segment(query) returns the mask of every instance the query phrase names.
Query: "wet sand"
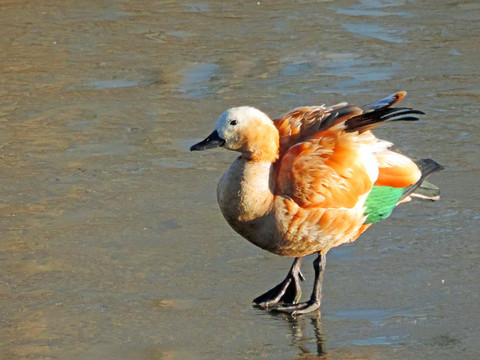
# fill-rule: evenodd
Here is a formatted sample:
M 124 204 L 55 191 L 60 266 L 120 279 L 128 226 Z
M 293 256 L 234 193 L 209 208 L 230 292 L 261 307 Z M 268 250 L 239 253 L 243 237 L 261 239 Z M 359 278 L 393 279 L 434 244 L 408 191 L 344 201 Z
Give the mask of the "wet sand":
M 479 197 L 480 151 L 478 50 L 480 7 L 476 2 L 312 1 L 239 2 L 55 1 L 34 2 L 13 0 L 0 4 L 0 190 L 0 359 L 476 359 L 480 356 Z M 225 223 L 216 204 L 215 185 L 235 155 L 221 150 L 190 154 L 189 146 L 210 133 L 218 116 L 228 107 L 249 104 L 275 117 L 296 106 L 347 101 L 363 105 L 400 89 L 409 91 L 404 104 L 427 112 L 421 122 L 392 124 L 375 132 L 414 157 L 432 157 L 447 168 L 431 178 L 442 190 L 442 202 L 408 204 L 397 209 L 390 219 L 374 226 L 355 243 L 329 252 L 321 316 L 311 315 L 295 318 L 272 314 L 251 307 L 251 300 L 284 278 L 292 260 L 268 254 L 240 238 Z M 313 272 L 309 258 L 302 267 L 307 279 L 304 290 L 309 293 Z

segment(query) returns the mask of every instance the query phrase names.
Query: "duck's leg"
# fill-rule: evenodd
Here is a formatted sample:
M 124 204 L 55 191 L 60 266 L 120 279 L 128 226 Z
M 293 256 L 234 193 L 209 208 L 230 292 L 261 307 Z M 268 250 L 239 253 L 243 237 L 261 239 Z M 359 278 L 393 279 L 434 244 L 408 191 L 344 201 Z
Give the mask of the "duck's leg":
M 300 303 L 294 303 L 290 304 L 280 305 L 272 309 L 275 311 L 293 314 L 305 314 L 319 309 L 321 301 L 322 293 L 323 272 L 325 268 L 326 264 L 326 256 L 321 254 L 320 253 L 313 263 L 315 274 L 314 285 L 310 300 L 306 302 Z
M 254 305 L 262 308 L 266 308 L 280 304 L 278 303 L 295 304 L 300 299 L 301 293 L 300 281 L 304 281 L 303 275 L 301 272 L 301 264 L 302 258 L 299 257 L 295 259 L 287 276 L 281 283 L 265 293 L 259 296 L 253 300 Z

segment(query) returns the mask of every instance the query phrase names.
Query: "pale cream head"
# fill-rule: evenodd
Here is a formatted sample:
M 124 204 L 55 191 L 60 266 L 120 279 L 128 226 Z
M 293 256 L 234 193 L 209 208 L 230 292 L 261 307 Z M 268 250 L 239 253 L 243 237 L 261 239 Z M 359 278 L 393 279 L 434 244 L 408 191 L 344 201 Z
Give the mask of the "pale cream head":
M 224 147 L 228 149 L 241 152 L 253 160 L 262 160 L 273 161 L 278 158 L 278 150 L 279 136 L 278 131 L 271 120 L 266 114 L 255 108 L 246 106 L 230 108 L 220 116 L 216 124 L 215 129 L 218 133 L 219 137 L 225 141 Z

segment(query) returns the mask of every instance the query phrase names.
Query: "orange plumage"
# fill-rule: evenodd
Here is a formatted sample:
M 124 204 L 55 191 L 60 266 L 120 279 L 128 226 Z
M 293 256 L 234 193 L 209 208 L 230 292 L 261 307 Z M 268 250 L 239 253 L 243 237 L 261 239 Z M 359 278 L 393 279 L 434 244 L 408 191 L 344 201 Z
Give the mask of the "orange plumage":
M 288 312 L 308 312 L 320 305 L 319 283 L 325 262 L 324 256 L 331 248 L 354 240 L 371 225 L 366 217 L 375 221 L 389 215 L 389 211 L 416 189 L 430 172 L 437 170 L 441 167 L 431 160 L 421 163 L 430 165 L 424 173 L 414 161 L 399 153 L 389 150 L 391 143 L 376 138 L 370 131 L 384 122 L 402 120 L 418 120 L 415 116 L 422 112 L 406 108 L 391 108 L 407 94 L 400 92 L 363 107 L 342 103 L 332 106 L 315 106 L 298 108 L 273 121 L 260 111 L 250 107 L 231 108 L 220 117 L 212 134 L 202 142 L 193 146 L 191 150 L 203 150 L 217 145 L 240 152 L 240 156 L 235 160 L 219 182 L 217 192 L 218 202 L 225 218 L 235 231 L 254 244 L 275 254 L 297 258 L 289 274 L 283 283 L 255 300 L 258 305 Z M 316 287 L 309 302 L 300 304 L 288 293 L 297 293 L 300 257 L 315 253 L 320 254 L 316 266 Z M 379 191 L 368 201 L 369 195 L 379 188 L 389 196 L 385 214 L 377 204 L 384 206 Z M 280 306 L 281 301 L 289 304 Z M 387 189 L 400 189 L 391 192 Z

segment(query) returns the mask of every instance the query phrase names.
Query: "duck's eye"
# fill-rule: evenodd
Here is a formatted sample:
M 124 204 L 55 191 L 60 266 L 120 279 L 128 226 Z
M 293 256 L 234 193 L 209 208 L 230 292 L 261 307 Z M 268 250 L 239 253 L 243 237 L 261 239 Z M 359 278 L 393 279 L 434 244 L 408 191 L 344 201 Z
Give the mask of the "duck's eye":
M 230 120 L 230 125 L 234 126 L 237 125 L 238 121 L 237 123 L 237 120 L 232 120 L 231 122 Z

